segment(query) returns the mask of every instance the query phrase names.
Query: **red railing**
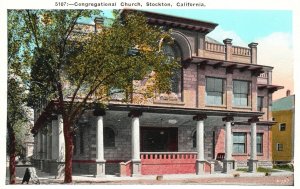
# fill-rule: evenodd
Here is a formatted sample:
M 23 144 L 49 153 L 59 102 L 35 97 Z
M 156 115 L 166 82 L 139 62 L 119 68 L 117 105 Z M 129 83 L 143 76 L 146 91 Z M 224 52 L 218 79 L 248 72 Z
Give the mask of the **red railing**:
M 178 174 L 195 173 L 196 171 L 196 165 L 197 153 L 193 152 L 145 152 L 141 153 L 141 171 L 142 175 L 147 175 L 168 174 Z

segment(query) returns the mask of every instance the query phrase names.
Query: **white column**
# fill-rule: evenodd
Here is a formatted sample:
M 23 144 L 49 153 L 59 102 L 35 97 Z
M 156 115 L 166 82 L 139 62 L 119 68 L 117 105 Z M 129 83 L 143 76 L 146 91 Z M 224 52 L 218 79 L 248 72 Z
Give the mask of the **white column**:
M 42 134 L 43 142 L 43 155 L 42 156 L 44 160 L 47 159 L 47 135 L 46 134 Z
M 197 159 L 201 161 L 205 160 L 204 159 L 204 122 L 203 120 L 199 120 L 198 122 L 197 120 L 196 135 L 197 133 L 196 137 L 197 151 Z
M 132 118 L 132 159 L 135 160 L 140 160 L 140 131 L 139 120 L 139 116 L 138 118 L 137 116 Z
M 37 159 L 41 159 L 41 155 L 42 145 L 42 138 L 41 134 L 42 136 L 40 129 L 37 134 Z
M 58 161 L 63 162 L 65 161 L 65 144 L 63 128 L 63 122 L 62 115 L 58 115 L 58 136 L 57 134 L 58 138 Z
M 53 118 L 51 122 L 51 127 L 52 127 L 51 129 L 52 139 L 51 143 L 52 141 L 51 147 L 52 145 L 52 153 L 51 155 L 52 159 L 57 159 L 57 153 L 58 155 L 56 146 L 57 144 L 57 132 L 58 134 L 57 129 L 58 131 L 57 127 L 58 129 L 57 123 L 57 119 L 55 119 Z
M 46 134 L 47 138 L 47 159 L 51 159 L 52 155 L 52 153 L 51 150 L 52 152 L 51 145 L 52 147 L 51 135 L 52 137 L 51 129 L 51 125 L 47 125 L 47 136 Z
M 229 121 L 226 122 L 225 135 L 226 133 L 225 138 L 225 160 L 231 160 L 232 158 L 232 139 L 231 126 L 231 122 Z
M 257 141 L 256 122 L 252 122 L 254 123 L 251 123 L 251 150 L 250 159 L 252 160 L 256 160 L 257 158 Z
M 100 108 L 99 108 L 96 107 L 94 111 L 94 115 L 96 118 L 96 163 L 95 165 L 96 167 L 94 176 L 96 177 L 105 175 L 105 162 L 106 162 L 104 158 L 104 130 L 103 117 L 105 114 L 105 110 Z
M 104 160 L 104 144 L 103 133 L 104 135 L 103 130 L 103 116 L 97 116 L 96 118 L 97 122 L 96 131 L 96 155 L 97 161 L 100 160 L 100 161 Z

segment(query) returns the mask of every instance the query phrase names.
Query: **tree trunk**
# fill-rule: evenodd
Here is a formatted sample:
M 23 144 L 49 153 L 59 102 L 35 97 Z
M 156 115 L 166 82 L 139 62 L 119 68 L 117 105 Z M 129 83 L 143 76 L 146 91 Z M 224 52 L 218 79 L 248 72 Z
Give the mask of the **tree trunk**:
M 16 182 L 16 160 L 15 162 L 16 154 L 16 139 L 15 134 L 13 130 L 10 126 L 8 126 L 9 138 L 9 168 L 10 184 L 15 184 Z
M 64 183 L 71 183 L 72 181 L 72 169 L 73 151 L 73 139 L 72 132 L 70 132 L 71 124 L 67 121 L 65 121 L 67 119 L 64 119 L 64 124 L 63 122 L 64 129 L 65 145 L 65 174 Z

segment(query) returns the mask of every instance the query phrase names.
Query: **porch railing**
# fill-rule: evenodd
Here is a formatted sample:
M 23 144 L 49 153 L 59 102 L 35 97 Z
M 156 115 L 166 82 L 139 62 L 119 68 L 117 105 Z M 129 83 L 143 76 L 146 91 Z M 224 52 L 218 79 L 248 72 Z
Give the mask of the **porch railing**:
M 195 173 L 196 171 L 196 165 L 197 153 L 195 152 L 142 152 L 140 156 L 141 158 L 141 173 L 144 175 L 170 174 L 176 174 Z

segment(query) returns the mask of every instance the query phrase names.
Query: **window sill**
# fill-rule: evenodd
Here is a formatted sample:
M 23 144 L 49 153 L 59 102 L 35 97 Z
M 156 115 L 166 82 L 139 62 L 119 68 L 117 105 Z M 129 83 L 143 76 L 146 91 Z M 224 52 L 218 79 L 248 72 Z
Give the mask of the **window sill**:
M 212 108 L 226 108 L 226 105 L 205 105 L 205 107 Z
M 104 147 L 104 150 L 116 149 L 118 147 Z
M 177 101 L 163 100 L 155 100 L 154 99 L 153 104 L 164 104 L 173 105 L 177 105 L 184 106 L 185 104 L 185 103 L 181 101 Z
M 250 106 L 234 106 L 231 108 L 235 109 L 239 109 L 252 110 L 252 107 Z
M 248 156 L 248 154 L 244 153 L 238 154 L 240 153 L 234 153 L 236 154 L 232 154 L 232 156 Z

